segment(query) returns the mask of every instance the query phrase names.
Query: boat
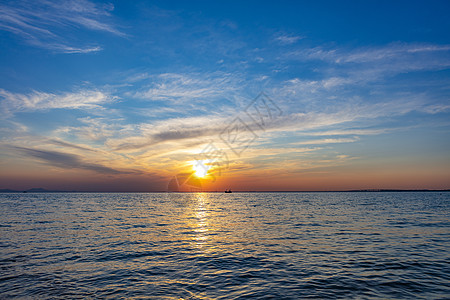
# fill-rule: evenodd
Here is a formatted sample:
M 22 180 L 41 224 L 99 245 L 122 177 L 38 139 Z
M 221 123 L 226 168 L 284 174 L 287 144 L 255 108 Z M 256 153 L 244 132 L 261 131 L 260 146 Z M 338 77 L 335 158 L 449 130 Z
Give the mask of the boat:
M 231 189 L 227 190 L 225 190 L 225 193 L 232 193 Z

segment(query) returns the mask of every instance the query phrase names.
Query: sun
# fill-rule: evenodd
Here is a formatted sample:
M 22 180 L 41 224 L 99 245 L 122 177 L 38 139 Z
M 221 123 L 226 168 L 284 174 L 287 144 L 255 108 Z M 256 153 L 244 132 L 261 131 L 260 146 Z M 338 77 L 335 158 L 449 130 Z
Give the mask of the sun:
M 211 165 L 209 164 L 209 160 L 194 160 L 193 163 L 192 167 L 196 177 L 202 178 L 206 176 L 208 173 L 209 168 L 210 170 Z

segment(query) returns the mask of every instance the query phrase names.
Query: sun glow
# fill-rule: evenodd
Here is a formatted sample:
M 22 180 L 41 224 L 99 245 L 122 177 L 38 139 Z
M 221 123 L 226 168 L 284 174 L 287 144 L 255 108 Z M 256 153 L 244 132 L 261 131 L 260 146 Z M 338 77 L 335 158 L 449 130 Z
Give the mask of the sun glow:
M 194 162 L 193 160 L 193 165 L 192 167 L 195 173 L 195 177 L 196 176 L 200 178 L 205 177 L 208 173 L 208 171 L 211 167 L 209 160 L 195 160 Z

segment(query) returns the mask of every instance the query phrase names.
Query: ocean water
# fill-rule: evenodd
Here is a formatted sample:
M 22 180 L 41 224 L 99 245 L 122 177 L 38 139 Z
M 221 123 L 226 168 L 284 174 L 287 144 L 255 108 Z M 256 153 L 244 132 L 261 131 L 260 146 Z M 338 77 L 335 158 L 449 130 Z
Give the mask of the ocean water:
M 169 193 L 56 193 L 0 194 L 0 298 L 59 299 L 63 298 L 195 299 L 324 299 L 329 298 L 386 299 L 437 299 L 450 298 L 450 192 L 359 192 L 355 193 Z

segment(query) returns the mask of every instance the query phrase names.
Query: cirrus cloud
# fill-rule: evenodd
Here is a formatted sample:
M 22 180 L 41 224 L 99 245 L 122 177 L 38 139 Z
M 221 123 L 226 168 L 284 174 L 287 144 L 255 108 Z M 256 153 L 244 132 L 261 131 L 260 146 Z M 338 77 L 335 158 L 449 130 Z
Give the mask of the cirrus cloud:
M 68 38 L 70 32 L 84 30 L 101 32 L 105 32 L 119 36 L 126 36 L 123 32 L 117 29 L 110 21 L 110 13 L 115 7 L 111 4 L 100 5 L 86 0 L 67 0 L 58 2 L 48 1 L 24 1 L 8 2 L 0 4 L 0 30 L 8 31 L 23 39 L 30 45 L 61 53 L 87 53 L 100 51 L 102 48 L 94 42 L 87 46 L 85 41 L 81 41 Z
M 61 94 L 48 93 L 36 91 L 27 94 L 15 93 L 0 89 L 0 98 L 2 98 L 1 107 L 4 114 L 14 114 L 15 112 L 32 111 L 52 109 L 86 109 L 101 108 L 101 104 L 109 102 L 115 98 L 97 90 L 83 90 L 74 93 L 68 92 Z

